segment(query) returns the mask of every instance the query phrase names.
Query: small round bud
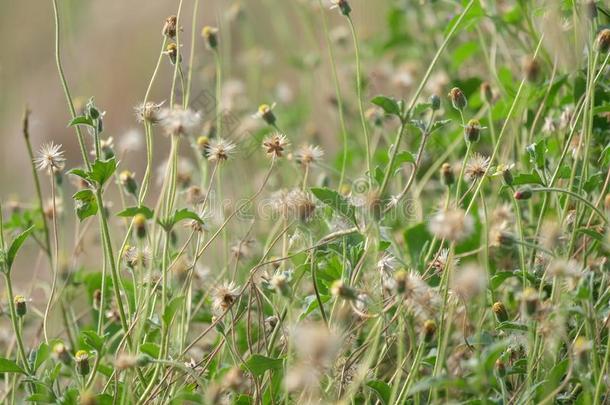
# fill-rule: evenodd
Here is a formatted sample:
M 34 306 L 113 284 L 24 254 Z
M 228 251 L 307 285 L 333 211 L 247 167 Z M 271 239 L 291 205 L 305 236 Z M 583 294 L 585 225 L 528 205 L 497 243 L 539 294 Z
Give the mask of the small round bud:
M 146 217 L 142 214 L 136 214 L 133 219 L 133 224 L 138 238 L 143 239 L 146 237 L 146 221 L 147 221 Z
M 350 287 L 345 285 L 342 280 L 336 280 L 331 287 L 331 291 L 332 295 L 348 300 L 356 300 L 357 296 L 356 290 Z
M 466 108 L 467 104 L 467 99 L 461 89 L 455 87 L 453 88 L 452 88 L 448 95 L 451 101 L 453 108 L 459 111 L 463 111 Z
M 441 179 L 444 185 L 448 187 L 449 187 L 455 183 L 455 175 L 451 166 L 449 163 L 443 163 L 440 173 L 441 173 Z
M 428 342 L 432 341 L 434 337 L 437 330 L 437 326 L 435 321 L 433 320 L 426 320 L 424 323 L 423 327 L 424 333 L 424 338 L 426 342 Z
M 334 0 L 335 6 L 339 8 L 340 12 L 345 16 L 349 16 L 352 10 L 352 9 L 347 0 Z
M 170 16 L 165 20 L 164 25 L 162 30 L 162 34 L 167 37 L 172 39 L 175 38 L 177 30 L 177 16 L 175 15 L 171 15 L 173 16 Z
M 85 376 L 90 373 L 89 354 L 87 351 L 83 350 L 79 350 L 75 355 L 76 366 L 77 370 L 80 375 Z
M 483 82 L 481 85 L 481 98 L 485 101 L 490 104 L 493 102 L 493 92 L 491 86 L 488 82 Z
M 513 184 L 514 180 L 510 167 L 506 167 L 501 170 L 502 179 L 505 185 L 510 186 L 514 185 Z
M 431 110 L 436 111 L 440 110 L 441 106 L 441 100 L 439 96 L 435 94 L 430 97 Z
M 69 365 L 71 362 L 71 357 L 69 352 L 65 345 L 63 343 L 59 342 L 60 343 L 55 344 L 52 349 L 54 357 L 61 362 L 66 365 Z
M 607 53 L 610 49 L 610 29 L 604 29 L 598 34 L 597 41 L 597 48 L 598 52 L 603 53 Z
M 119 181 L 127 193 L 136 196 L 137 192 L 138 185 L 134 173 L 127 170 L 125 170 L 120 173 L 119 177 Z
M 208 149 L 210 142 L 209 138 L 206 136 L 199 136 L 196 142 L 197 148 L 203 157 L 206 158 L 208 157 Z
M 210 49 L 216 49 L 218 45 L 218 29 L 214 27 L 209 26 L 205 26 L 202 30 L 202 36 L 206 42 L 206 46 Z
M 171 43 L 167 45 L 164 53 L 169 57 L 170 61 L 172 64 L 176 64 L 176 63 L 178 59 L 178 47 L 176 43 Z M 180 62 L 182 58 L 180 54 Z
M 480 140 L 481 126 L 478 120 L 471 119 L 467 124 L 464 130 L 464 135 L 467 142 L 472 143 L 476 143 Z
M 14 302 L 16 310 L 17 316 L 22 317 L 27 313 L 27 306 L 25 297 L 21 295 L 16 295 L 14 298 Z
M 531 198 L 533 194 L 533 193 L 532 189 L 528 186 L 524 186 L 517 190 L 514 194 L 514 198 L 517 200 L 527 200 Z
M 258 109 L 258 114 L 267 124 L 271 125 L 275 125 L 276 119 L 276 118 L 272 110 L 272 107 L 266 104 L 261 104 Z
M 492 309 L 493 313 L 495 314 L 498 321 L 499 322 L 506 322 L 508 319 L 508 313 L 503 303 L 498 301 L 493 304 Z

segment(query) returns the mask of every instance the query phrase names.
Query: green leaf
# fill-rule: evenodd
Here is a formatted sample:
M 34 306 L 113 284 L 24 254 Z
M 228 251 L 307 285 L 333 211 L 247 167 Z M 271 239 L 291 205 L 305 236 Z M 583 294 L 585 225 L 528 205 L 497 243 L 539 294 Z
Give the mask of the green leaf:
M 347 218 L 351 220 L 355 223 L 356 222 L 355 215 L 355 207 L 348 202 L 342 195 L 335 191 L 327 188 L 312 188 L 311 191 L 319 200 L 330 207 L 334 210 Z
M 500 323 L 497 327 L 498 330 L 512 330 L 526 332 L 528 329 L 527 325 L 519 323 L 507 321 Z
M 49 345 L 43 342 L 42 342 L 36 351 L 34 365 L 34 371 L 38 370 L 38 369 L 49 357 L 51 352 L 50 349 Z
M 392 115 L 399 116 L 401 115 L 401 111 L 399 103 L 395 99 L 381 95 L 380 95 L 373 98 L 370 102 L 382 108 L 386 114 Z
M 99 353 L 101 353 L 104 345 L 105 339 L 104 337 L 98 335 L 95 331 L 91 330 L 86 330 L 81 332 L 82 337 L 84 342 L 89 346 L 94 349 Z
M 513 180 L 513 185 L 515 186 L 529 184 L 534 184 L 543 185 L 543 182 L 539 175 L 535 172 L 531 173 L 521 173 L 514 175 Z
M 517 276 L 517 273 L 515 273 L 511 271 L 505 271 L 503 272 L 499 272 L 494 275 L 490 280 L 490 285 L 492 290 L 496 290 L 504 281 L 511 277 Z
M 243 367 L 254 375 L 259 376 L 263 375 L 267 370 L 274 370 L 281 369 L 283 365 L 283 359 L 279 358 L 273 358 L 257 354 L 254 354 L 246 361 Z
M 140 351 L 145 354 L 146 354 L 155 359 L 159 358 L 160 348 L 158 344 L 150 342 L 148 342 L 141 345 L 140 346 Z
M 397 154 L 395 158 L 394 165 L 391 172 L 392 173 L 402 165 L 402 164 L 407 163 L 415 164 L 415 158 L 411 152 L 406 151 L 402 151 Z
M 83 178 L 81 179 L 89 180 L 89 173 L 82 169 L 78 168 L 75 168 L 70 170 L 66 173 L 77 176 Z
M 153 211 L 149 208 L 145 206 L 141 206 L 139 207 L 129 207 L 118 213 L 116 215 L 120 217 L 133 217 L 139 214 L 140 214 L 144 215 L 147 219 L 151 219 L 154 215 Z
M 173 216 L 173 224 L 175 224 L 179 222 L 184 220 L 189 219 L 196 221 L 200 223 L 203 223 L 203 221 L 198 214 L 188 209 L 184 208 L 175 212 Z
M 586 235 L 599 242 L 603 243 L 604 237 L 604 235 L 589 228 L 580 228 L 576 230 L 576 232 L 585 234 Z
M 89 126 L 95 128 L 94 122 L 93 121 L 90 117 L 84 116 L 78 116 L 73 119 L 69 122 L 68 126 L 82 125 Z
M 98 209 L 97 202 L 93 191 L 89 189 L 85 189 L 77 192 L 72 196 L 76 203 L 75 206 L 76 212 L 78 217 L 81 221 L 91 216 L 96 214 Z
M 13 240 L 10 246 L 6 255 L 6 259 L 7 269 L 10 271 L 15 258 L 19 250 L 23 244 L 32 232 L 34 228 L 34 225 L 21 233 Z
M 452 121 L 449 119 L 445 120 L 438 120 L 434 122 L 428 132 L 430 134 L 431 134 L 440 129 L 444 127 L 450 123 Z
M 367 386 L 373 390 L 384 405 L 390 404 L 389 403 L 391 395 L 391 387 L 386 383 L 380 380 L 373 380 L 366 383 Z
M 24 370 L 19 366 L 18 367 L 17 363 L 11 360 L 3 358 L 0 358 L 0 373 L 20 373 L 25 374 Z
M 164 311 L 162 319 L 166 325 L 170 324 L 175 314 L 182 305 L 184 301 L 185 297 L 183 296 L 179 296 L 173 298 L 168 304 Z
M 97 182 L 101 187 L 114 173 L 117 166 L 116 158 L 112 158 L 108 160 L 102 160 L 96 159 L 93 165 L 89 174 L 90 179 Z
M 431 235 L 428 231 L 425 223 L 420 223 L 405 230 L 404 237 L 411 260 L 411 264 L 416 267 L 420 261 L 420 256 L 425 255 L 424 248 L 432 239 Z

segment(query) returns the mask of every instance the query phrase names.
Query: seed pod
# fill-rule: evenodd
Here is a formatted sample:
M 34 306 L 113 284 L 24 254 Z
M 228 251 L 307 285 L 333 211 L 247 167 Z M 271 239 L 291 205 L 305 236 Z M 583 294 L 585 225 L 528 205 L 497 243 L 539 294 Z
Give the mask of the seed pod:
M 172 39 L 175 38 L 177 30 L 177 16 L 175 15 L 171 15 L 173 16 L 170 16 L 165 20 L 164 25 L 162 30 L 162 34 L 167 37 Z
M 119 178 L 119 182 L 124 188 L 127 193 L 136 196 L 137 192 L 138 185 L 134 173 L 127 170 L 125 170 L 120 173 Z
M 430 342 L 432 341 L 435 335 L 437 328 L 436 322 L 433 320 L 426 320 L 424 323 L 423 327 L 424 331 L 424 337 L 425 341 L 429 343 Z
M 439 96 L 435 94 L 430 97 L 430 99 L 431 109 L 434 111 L 438 111 L 441 107 L 441 101 Z
M 80 375 L 85 376 L 90 372 L 89 356 L 88 352 L 83 350 L 79 350 L 75 355 L 76 366 L 77 370 Z
M 604 29 L 598 34 L 597 41 L 597 48 L 598 52 L 603 53 L 607 53 L 610 49 L 610 29 Z
M 491 86 L 488 82 L 483 82 L 481 85 L 481 98 L 490 104 L 493 102 L 493 94 Z
M 451 166 L 449 163 L 443 163 L 442 167 L 441 168 L 441 179 L 443 183 L 444 184 L 448 187 L 449 187 L 455 183 L 455 175 Z
M 146 236 L 146 217 L 142 214 L 136 214 L 133 219 L 133 222 L 137 237 L 143 240 Z
M 202 31 L 202 36 L 206 42 L 206 46 L 210 49 L 216 49 L 218 45 L 218 29 L 214 27 L 209 26 L 205 26 Z
M 493 304 L 492 309 L 493 313 L 497 316 L 498 322 L 504 322 L 508 320 L 508 314 L 506 309 L 503 303 L 498 301 Z
M 452 88 L 448 95 L 451 101 L 453 108 L 459 111 L 463 111 L 466 108 L 467 104 L 467 100 L 464 94 L 461 89 L 460 89 L 456 87 Z
M 348 286 L 344 285 L 343 280 L 336 280 L 331 287 L 331 291 L 332 295 L 348 300 L 356 300 L 357 296 L 356 290 Z
M 517 190 L 514 194 L 515 199 L 520 200 L 527 200 L 531 198 L 533 194 L 532 189 L 528 186 L 524 186 Z
M 22 317 L 27 313 L 27 309 L 26 300 L 24 296 L 20 295 L 16 295 L 14 298 L 14 302 L 16 309 L 17 316 Z
M 467 124 L 464 130 L 464 135 L 467 142 L 472 143 L 476 143 L 480 140 L 481 126 L 478 120 L 471 119 Z
M 505 185 L 509 186 L 509 187 L 513 185 L 514 179 L 510 168 L 509 167 L 505 167 L 502 171 L 501 173 L 502 175 L 502 179 L 505 184 Z

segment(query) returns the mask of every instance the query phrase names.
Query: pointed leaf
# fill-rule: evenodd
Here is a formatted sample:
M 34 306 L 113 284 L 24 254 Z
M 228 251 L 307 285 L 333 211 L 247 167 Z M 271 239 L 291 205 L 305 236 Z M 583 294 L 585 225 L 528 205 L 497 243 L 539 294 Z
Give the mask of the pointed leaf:
M 184 296 L 179 296 L 172 299 L 167 306 L 163 314 L 163 320 L 166 325 L 170 324 L 174 316 L 183 303 L 185 298 Z
M 73 119 L 69 122 L 68 126 L 83 125 L 93 127 L 95 127 L 93 120 L 89 117 L 85 116 L 78 116 Z
M 370 102 L 380 107 L 384 110 L 386 114 L 400 116 L 401 112 L 399 103 L 395 99 L 381 95 L 380 95 L 373 98 Z
M 11 268 L 17 253 L 23 244 L 32 232 L 34 228 L 34 225 L 24 231 L 15 238 L 12 242 L 8 250 L 6 258 L 7 267 L 10 271 Z
M 101 187 L 114 173 L 117 166 L 116 158 L 112 158 L 108 160 L 102 160 L 96 159 L 91 169 L 89 176 L 90 179 L 97 182 Z
M 318 199 L 342 215 L 355 222 L 355 207 L 348 202 L 347 199 L 337 192 L 333 190 L 326 188 L 312 188 L 311 191 Z
M 17 363 L 11 360 L 3 358 L 0 358 L 0 373 L 20 373 L 25 374 L 24 370 L 19 366 L 18 367 Z
M 89 189 L 85 189 L 78 192 L 73 195 L 73 198 L 76 202 L 75 207 L 78 218 L 82 221 L 86 218 L 96 214 L 98 209 L 97 202 L 94 195 L 93 191 Z
M 141 206 L 139 207 L 129 207 L 118 213 L 116 215 L 120 217 L 133 217 L 139 214 L 140 214 L 144 215 L 147 219 L 151 219 L 154 215 L 153 211 L 149 208 L 145 206 Z
M 279 358 L 273 358 L 257 354 L 254 354 L 246 361 L 243 367 L 254 375 L 259 376 L 263 375 L 267 370 L 275 370 L 283 368 L 283 359 Z

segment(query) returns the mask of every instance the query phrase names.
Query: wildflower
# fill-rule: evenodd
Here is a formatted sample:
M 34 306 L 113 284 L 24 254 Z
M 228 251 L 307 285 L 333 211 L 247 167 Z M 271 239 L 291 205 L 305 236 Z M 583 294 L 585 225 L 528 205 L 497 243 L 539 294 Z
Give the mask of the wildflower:
M 480 125 L 479 120 L 471 119 L 464 128 L 464 136 L 466 141 L 470 143 L 477 143 L 480 139 L 480 134 L 482 129 L 485 129 Z
M 501 378 L 505 377 L 506 373 L 506 366 L 504 362 L 499 358 L 498 358 L 495 363 L 495 367 L 498 373 L 498 374 Z
M 64 153 L 61 149 L 62 145 L 58 145 L 51 142 L 43 145 L 40 149 L 38 155 L 34 160 L 34 162 L 38 170 L 47 170 L 49 173 L 62 170 L 65 164 L 65 159 L 63 156 Z
M 504 322 L 508 320 L 508 313 L 503 303 L 498 301 L 494 303 L 492 307 L 492 311 L 496 316 L 498 320 L 498 322 Z
M 451 208 L 438 212 L 430 221 L 428 228 L 437 238 L 455 241 L 459 241 L 464 239 L 472 233 L 474 226 L 474 222 L 471 216 L 467 215 L 461 208 Z
M 209 26 L 205 26 L 202 30 L 201 34 L 205 41 L 207 47 L 212 50 L 217 48 L 218 44 L 218 29 L 214 27 Z
M 444 185 L 448 187 L 449 187 L 455 183 L 455 175 L 451 166 L 449 163 L 444 163 L 441 167 L 441 179 Z
M 401 280 L 400 284 L 404 284 L 404 291 L 402 294 L 406 310 L 421 322 L 434 318 L 441 304 L 441 300 L 437 289 L 431 287 L 424 281 L 419 273 L 411 271 L 406 273 L 403 283 Z M 400 280 L 403 276 L 398 272 L 397 276 Z
M 495 171 L 494 176 L 498 175 L 502 176 L 502 179 L 505 185 L 510 186 L 508 187 L 512 186 L 514 179 L 511 172 L 514 167 L 514 164 L 510 163 L 512 164 L 500 164 L 496 169 L 496 173 Z
M 171 15 L 173 16 L 170 16 L 165 20 L 164 25 L 162 31 L 162 35 L 172 39 L 175 38 L 177 31 L 177 16 L 175 15 Z
M 135 175 L 132 171 L 125 170 L 120 173 L 119 177 L 119 181 L 127 193 L 136 196 L 137 192 L 138 185 L 135 179 Z
M 568 129 L 572 121 L 572 119 L 574 115 L 574 107 L 570 105 L 567 105 L 562 111 L 559 121 L 559 128 L 563 130 L 564 130 Z
M 17 315 L 17 316 L 22 317 L 27 313 L 27 309 L 26 298 L 22 295 L 16 295 L 14 298 L 14 303 Z
M 324 151 L 318 146 L 314 145 L 303 145 L 297 150 L 295 155 L 296 161 L 304 166 L 308 166 L 312 164 L 320 161 L 324 155 Z
M 222 138 L 217 138 L 210 141 L 207 150 L 208 161 L 217 162 L 219 163 L 227 160 L 234 152 L 236 145 L 230 141 Z
M 109 137 L 100 141 L 101 156 L 97 156 L 95 149 L 90 152 L 92 156 L 100 158 L 106 160 L 110 159 L 115 156 L 114 147 L 114 142 L 113 137 Z
M 150 101 L 140 104 L 134 108 L 136 116 L 137 122 L 148 122 L 152 124 L 156 124 L 160 122 L 162 118 L 162 108 L 164 101 L 160 103 L 156 103 Z
M 542 224 L 540 235 L 541 242 L 544 247 L 548 250 L 552 250 L 559 246 L 561 239 L 562 235 L 562 231 L 557 222 L 547 221 Z
M 201 122 L 201 116 L 200 114 L 189 109 L 174 108 L 172 109 L 166 109 L 162 110 L 160 123 L 167 134 L 175 136 L 187 136 L 193 134 L 200 128 Z
M 239 241 L 231 247 L 231 252 L 235 258 L 245 258 L 250 257 L 253 255 L 256 244 L 256 239 L 245 239 Z
M 469 160 L 465 168 L 465 175 L 466 179 L 472 182 L 476 181 L 483 178 L 489 167 L 490 162 L 490 158 L 484 156 L 477 153 L 471 158 Z
M 197 138 L 196 142 L 196 146 L 200 153 L 202 157 L 207 158 L 208 156 L 208 149 L 210 141 L 210 139 L 208 136 L 204 136 L 202 135 Z
M 255 118 L 259 118 L 263 119 L 266 123 L 272 126 L 274 126 L 276 122 L 276 117 L 273 112 L 272 110 L 275 108 L 276 104 L 274 103 L 270 106 L 267 104 L 261 104 L 258 109 L 258 110 L 254 115 Z
M 204 202 L 206 197 L 205 193 L 203 191 L 199 186 L 194 185 L 187 188 L 186 193 L 186 202 L 191 205 L 195 206 Z
M 343 15 L 345 16 L 349 16 L 352 10 L 347 0 L 332 0 L 333 6 L 332 4 L 331 9 L 333 9 L 338 8 Z
M 396 290 L 397 294 L 404 294 L 407 289 L 407 288 L 408 273 L 407 272 L 403 270 L 398 270 L 394 275 L 394 283 Z
M 266 138 L 263 142 L 263 146 L 268 156 L 275 158 L 281 158 L 285 149 L 289 144 L 287 140 L 286 136 L 280 133 L 276 133 Z
M 66 365 L 70 364 L 71 360 L 71 357 L 69 352 L 65 345 L 61 342 L 59 342 L 54 345 L 52 349 L 53 355 L 53 357 L 60 361 L 64 364 Z
M 80 350 L 75 354 L 75 358 L 77 370 L 80 375 L 85 376 L 90 373 L 89 354 L 86 350 Z
M 538 293 L 535 289 L 531 287 L 526 287 L 521 294 L 521 301 L 526 314 L 529 316 L 533 316 L 537 312 L 539 305 L 539 298 Z
M 357 294 L 356 290 L 348 286 L 346 286 L 342 280 L 336 280 L 331 287 L 331 294 L 336 297 L 340 297 L 347 300 L 354 300 L 357 298 Z
M 288 278 L 285 273 L 275 274 L 271 279 L 270 282 L 271 287 L 283 296 L 286 297 L 290 296 L 291 292 L 290 286 L 288 282 Z
M 453 88 L 452 88 L 448 95 L 452 103 L 453 108 L 461 112 L 466 108 L 467 104 L 467 100 L 464 94 L 461 89 L 455 87 Z
M 596 40 L 598 52 L 603 53 L 607 53 L 610 49 L 610 29 L 603 29 L 598 35 Z
M 336 334 L 321 323 L 302 323 L 297 325 L 291 334 L 293 341 L 293 347 L 295 348 L 298 358 L 311 364 L 317 367 L 323 367 L 329 365 L 333 359 L 341 342 Z
M 553 117 L 547 116 L 542 127 L 542 132 L 546 134 L 551 134 L 557 131 L 557 125 L 554 120 Z
M 231 282 L 225 282 L 219 286 L 214 289 L 213 294 L 213 307 L 215 311 L 223 313 L 229 309 L 234 303 L 238 296 L 239 292 L 239 289 L 232 280 Z

